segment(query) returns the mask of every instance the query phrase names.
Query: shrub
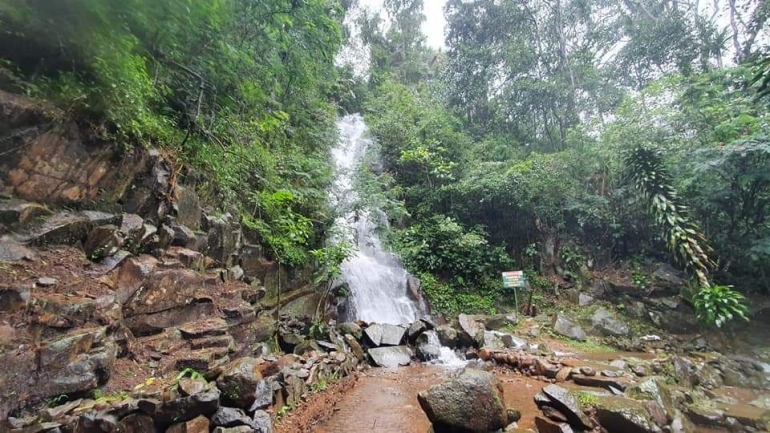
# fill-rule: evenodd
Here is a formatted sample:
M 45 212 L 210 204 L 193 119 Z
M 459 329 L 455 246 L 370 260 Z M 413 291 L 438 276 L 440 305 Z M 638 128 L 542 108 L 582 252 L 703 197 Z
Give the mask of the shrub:
M 729 321 L 735 318 L 739 318 L 748 321 L 747 315 L 748 311 L 745 297 L 730 286 L 724 285 L 714 285 L 707 287 L 702 287 L 698 293 L 694 296 L 693 300 L 698 319 L 708 326 L 713 326 L 720 327 Z

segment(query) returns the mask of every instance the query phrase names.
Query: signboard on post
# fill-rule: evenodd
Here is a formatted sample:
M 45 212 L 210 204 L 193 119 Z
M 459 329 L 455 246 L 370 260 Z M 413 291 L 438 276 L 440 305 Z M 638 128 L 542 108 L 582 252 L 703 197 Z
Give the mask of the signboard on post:
M 517 288 L 523 288 L 527 287 L 526 278 L 523 271 L 510 271 L 502 273 L 503 284 L 504 288 L 509 289 L 513 289 L 514 293 L 514 298 L 516 311 L 517 315 L 519 312 L 518 301 Z
M 522 288 L 526 287 L 526 278 L 523 271 L 511 271 L 507 272 L 503 272 L 502 275 L 503 280 L 503 284 L 505 288 Z

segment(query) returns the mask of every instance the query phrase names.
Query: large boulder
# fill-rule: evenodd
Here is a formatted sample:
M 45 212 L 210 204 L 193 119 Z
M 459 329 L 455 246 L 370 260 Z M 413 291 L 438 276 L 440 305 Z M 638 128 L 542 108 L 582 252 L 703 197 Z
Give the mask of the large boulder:
M 264 398 L 263 393 L 259 392 L 264 386 L 259 368 L 260 364 L 258 360 L 254 358 L 247 357 L 238 359 L 227 366 L 217 380 L 217 386 L 221 392 L 223 401 L 227 404 L 234 406 L 238 408 L 249 409 L 254 405 L 258 398 Z
M 548 385 L 541 390 L 542 395 L 534 397 L 537 403 L 544 402 L 549 406 L 553 407 L 566 416 L 570 424 L 581 429 L 591 429 L 591 423 L 589 419 L 583 412 L 580 404 L 577 398 L 567 390 L 557 385 Z
M 456 330 L 450 326 L 446 325 L 443 325 L 436 328 L 435 332 L 437 333 L 438 339 L 441 345 L 451 348 L 457 347 L 458 343 L 458 335 Z
M 409 365 L 413 354 L 410 348 L 406 346 L 390 346 L 386 347 L 369 348 L 368 352 L 374 363 L 378 366 L 388 368 L 392 368 Z
M 94 228 L 88 235 L 83 246 L 87 258 L 94 261 L 98 261 L 106 257 L 109 257 L 117 253 L 124 243 L 124 239 L 118 227 L 114 225 L 105 225 Z
M 642 402 L 618 396 L 604 396 L 602 397 L 597 397 L 596 410 L 596 415 L 600 423 L 606 430 L 611 432 L 644 433 L 658 433 L 662 431 L 659 426 L 655 423 L 648 410 Z
M 458 324 L 461 332 L 459 333 L 460 343 L 467 346 L 476 345 L 481 333 L 485 329 L 483 324 L 477 320 L 475 316 L 463 314 L 459 314 L 458 317 Z
M 396 346 L 400 345 L 406 333 L 406 329 L 400 326 L 387 324 L 371 324 L 364 332 L 373 346 Z
M 504 428 L 508 425 L 508 416 L 503 400 L 502 386 L 497 378 L 493 374 L 479 370 L 471 369 L 465 369 L 458 377 L 449 379 L 438 385 L 418 394 L 418 401 L 432 423 L 435 433 L 448 432 L 472 432 L 485 433 Z
M 68 211 L 62 211 L 47 218 L 41 224 L 20 235 L 20 241 L 36 245 L 59 244 L 74 244 L 84 241 L 90 232 L 96 227 L 104 225 L 121 225 L 121 216 L 101 212 L 91 211 L 72 212 Z
M 191 420 L 201 415 L 210 416 L 217 412 L 219 406 L 220 392 L 213 383 L 209 383 L 203 391 L 193 395 L 166 401 L 160 401 L 152 399 L 141 399 L 138 403 L 139 410 L 154 419 L 157 425 L 164 425 Z
M 206 254 L 214 259 L 222 265 L 228 267 L 234 265 L 236 261 L 238 252 L 242 245 L 242 230 L 237 218 L 229 213 L 226 213 L 219 217 L 206 217 L 202 228 L 208 233 L 208 240 L 207 244 L 208 248 Z M 250 268 L 246 268 L 247 275 L 255 276 L 249 273 Z
M 562 312 L 560 312 L 555 315 L 553 322 L 553 328 L 556 333 L 569 338 L 580 341 L 585 341 L 587 338 L 585 331 L 572 319 Z
M 625 322 L 616 318 L 612 313 L 605 308 L 601 307 L 594 312 L 591 318 L 591 322 L 593 327 L 592 329 L 602 335 L 613 336 L 628 336 L 630 333 L 630 326 Z
M 429 361 L 437 359 L 440 357 L 440 348 L 439 337 L 436 331 L 431 330 L 423 333 L 418 337 L 415 343 L 417 358 L 423 361 Z

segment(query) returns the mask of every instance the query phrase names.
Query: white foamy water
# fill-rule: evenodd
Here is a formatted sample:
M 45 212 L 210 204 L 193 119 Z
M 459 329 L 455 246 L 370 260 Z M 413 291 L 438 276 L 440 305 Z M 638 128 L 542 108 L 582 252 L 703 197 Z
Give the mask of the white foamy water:
M 350 318 L 370 322 L 397 324 L 409 323 L 417 319 L 420 313 L 418 305 L 407 295 L 407 273 L 393 253 L 384 249 L 380 239 L 375 230 L 378 225 L 387 225 L 387 217 L 379 210 L 356 210 L 352 209 L 358 199 L 358 195 L 353 186 L 354 178 L 372 141 L 366 136 L 367 128 L 361 116 L 356 114 L 343 117 L 338 122 L 340 137 L 338 146 L 331 152 L 336 170 L 332 193 L 332 204 L 338 209 L 345 209 L 345 215 L 335 220 L 335 226 L 343 239 L 357 247 L 357 251 L 341 265 L 344 280 L 350 288 Z
M 459 357 L 453 349 L 441 345 L 438 335 L 434 332 L 428 332 L 428 344 L 440 347 L 440 354 L 438 359 L 430 361 L 431 363 L 443 366 L 452 369 L 465 367 L 468 363 L 467 361 Z

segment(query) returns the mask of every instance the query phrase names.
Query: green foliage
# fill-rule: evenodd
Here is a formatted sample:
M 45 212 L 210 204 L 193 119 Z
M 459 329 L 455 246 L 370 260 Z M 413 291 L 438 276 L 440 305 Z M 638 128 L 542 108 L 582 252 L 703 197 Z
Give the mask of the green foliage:
M 709 286 L 708 271 L 715 266 L 708 255 L 709 248 L 704 237 L 687 215 L 687 208 L 678 202 L 678 197 L 671 184 L 671 180 L 663 164 L 660 152 L 650 148 L 636 147 L 629 152 L 626 158 L 630 177 L 634 180 L 636 189 L 647 199 L 650 212 L 664 232 L 664 237 L 669 248 L 684 265 L 694 273 L 700 284 L 704 288 Z
M 712 326 L 721 327 L 728 322 L 736 318 L 738 318 L 748 321 L 748 309 L 745 297 L 730 286 L 718 285 L 713 285 L 708 287 L 702 287 L 694 297 L 693 303 L 695 307 L 698 319 L 708 326 Z
M 105 394 L 103 390 L 99 389 L 95 389 L 92 396 L 94 400 L 98 403 L 102 404 L 106 404 L 123 401 L 131 397 L 130 393 L 126 391 L 117 391 L 107 394 Z
M 97 134 L 126 146 L 134 144 L 165 147 L 183 166 L 182 174 L 190 172 L 207 180 L 199 187 L 204 197 L 228 210 L 235 205 L 275 258 L 289 265 L 305 264 L 331 216 L 326 206 L 326 190 L 331 178 L 328 149 L 337 141 L 334 123 L 337 108 L 329 102 L 338 78 L 333 57 L 343 42 L 342 27 L 343 11 L 337 0 L 268 0 L 264 1 L 220 0 L 207 2 L 139 0 L 0 0 L 0 59 L 22 79 L 29 94 L 52 101 L 82 123 L 90 123 Z
M 578 392 L 578 400 L 581 406 L 585 407 L 589 407 L 594 406 L 598 403 L 598 397 L 594 394 L 587 392 Z
M 497 297 L 501 294 L 501 290 L 494 287 L 494 282 L 490 281 L 490 284 L 483 289 L 475 292 L 471 292 L 440 281 L 432 274 L 428 273 L 418 274 L 421 282 L 421 289 L 430 301 L 433 310 L 449 313 L 474 312 L 492 314 L 496 313 L 498 302 Z
M 185 368 L 179 372 L 175 378 L 175 384 L 179 384 L 177 383 L 184 378 L 188 377 L 193 380 L 206 381 L 204 375 L 196 370 L 192 368 Z
M 396 237 L 396 247 L 408 268 L 424 272 L 428 272 L 450 281 L 455 285 L 464 288 L 474 288 L 484 285 L 487 278 L 497 278 L 501 270 L 509 269 L 513 264 L 503 248 L 490 246 L 483 229 L 477 227 L 467 231 L 453 218 L 437 215 L 397 232 Z

